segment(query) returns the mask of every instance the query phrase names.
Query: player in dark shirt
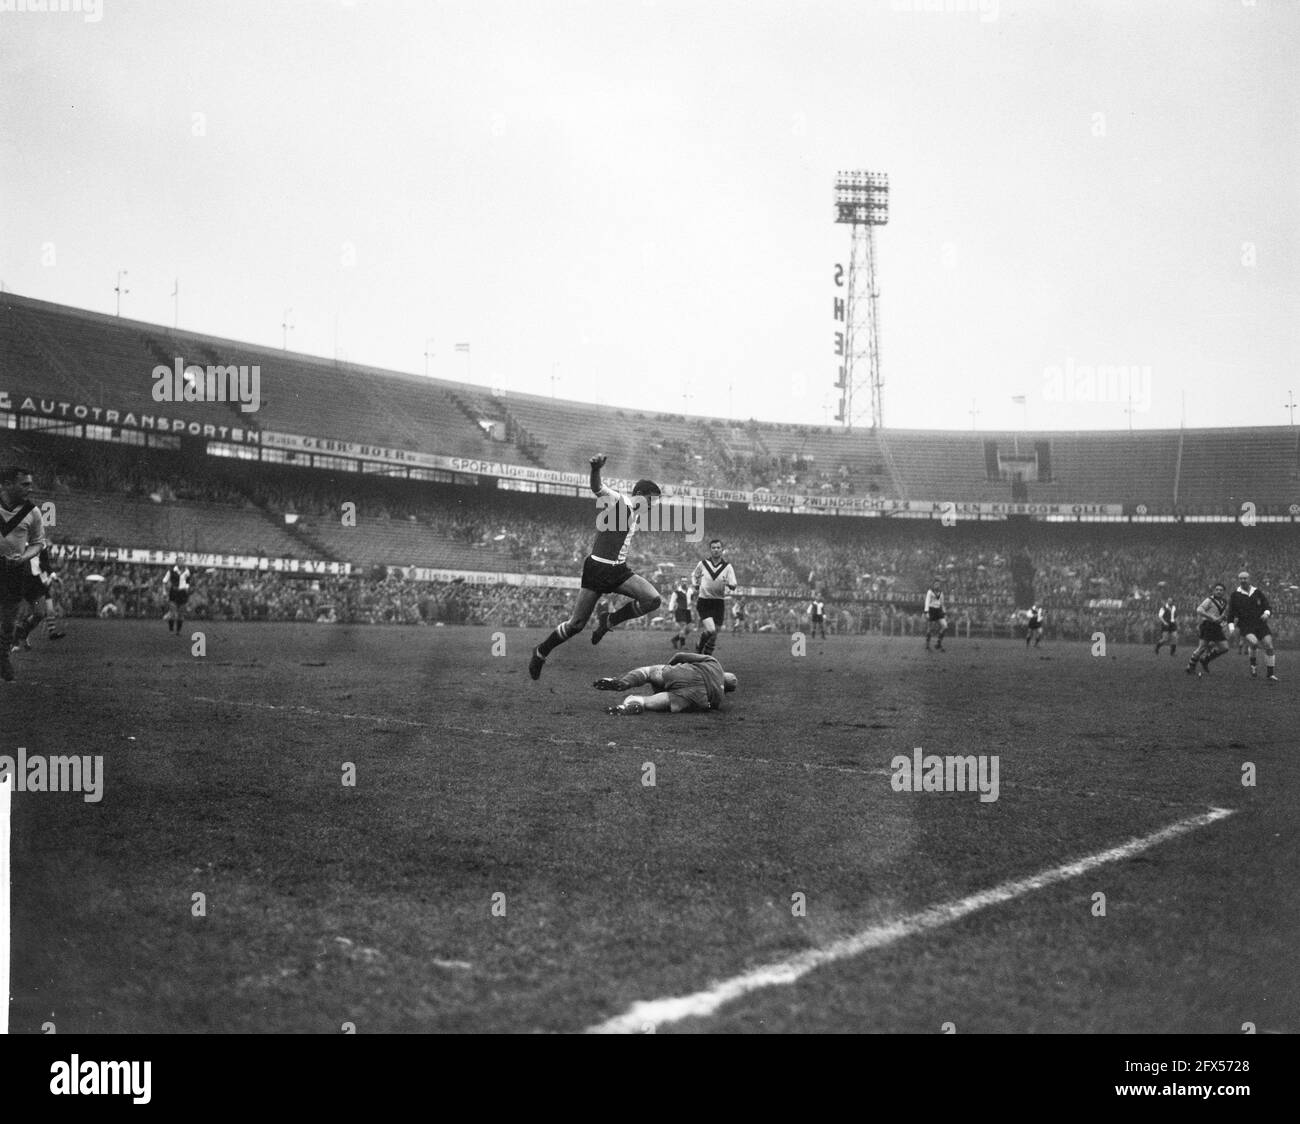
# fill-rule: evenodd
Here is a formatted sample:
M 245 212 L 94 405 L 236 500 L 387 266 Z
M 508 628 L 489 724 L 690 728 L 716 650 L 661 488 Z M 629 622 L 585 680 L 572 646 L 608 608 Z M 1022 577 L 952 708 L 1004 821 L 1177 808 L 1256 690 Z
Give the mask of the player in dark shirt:
M 1199 620 L 1198 632 L 1199 642 L 1185 671 L 1190 675 L 1195 671 L 1198 677 L 1208 674 L 1210 662 L 1228 652 L 1229 647 L 1224 631 L 1224 620 L 1227 609 L 1226 587 L 1221 583 L 1215 583 L 1208 597 L 1203 600 L 1197 609 Z
M 32 609 L 17 626 L 14 635 L 13 651 L 31 650 L 29 635 L 44 621 L 46 634 L 50 640 L 60 640 L 66 635 L 57 629 L 54 619 L 53 583 L 60 580 L 53 566 L 48 544 L 36 558 L 27 562 L 28 572 L 23 579 L 23 596 Z
M 191 594 L 192 572 L 186 563 L 185 554 L 178 554 L 175 562 L 167 571 L 164 581 L 168 605 L 164 618 L 168 625 L 169 632 L 174 631 L 178 636 L 182 632 L 185 608 Z
M 1160 623 L 1161 634 L 1155 646 L 1155 653 L 1158 655 L 1162 647 L 1167 643 L 1170 647 L 1170 654 L 1172 658 L 1176 653 L 1178 637 L 1177 620 L 1177 612 L 1174 600 L 1167 597 L 1164 603 L 1158 612 L 1158 619 Z
M 1275 670 L 1276 659 L 1271 632 L 1268 622 L 1271 615 L 1271 606 L 1262 591 L 1252 585 L 1249 572 L 1243 570 L 1239 575 L 1239 587 L 1232 592 L 1227 603 L 1226 622 L 1230 627 L 1235 625 L 1249 645 L 1250 674 L 1253 679 L 1257 676 L 1257 648 L 1262 645 L 1265 650 L 1266 680 L 1271 683 L 1278 682 Z
M 597 497 L 597 532 L 592 551 L 584 563 L 579 596 L 570 617 L 555 628 L 533 651 L 529 665 L 530 678 L 538 680 L 550 651 L 584 629 L 601 596 L 618 593 L 631 599 L 613 613 L 601 611 L 591 639 L 594 645 L 609 631 L 623 623 L 656 610 L 661 604 L 660 596 L 650 581 L 634 573 L 626 563 L 629 543 L 638 526 L 640 516 L 661 493 L 659 486 L 649 479 L 638 480 L 631 491 L 632 499 L 602 484 L 600 471 L 608 459 L 604 454 L 591 457 L 590 489 Z
M 1027 649 L 1032 642 L 1035 647 L 1039 646 L 1041 642 L 1045 617 L 1044 611 L 1040 605 L 1034 604 L 1028 612 L 1026 640 Z

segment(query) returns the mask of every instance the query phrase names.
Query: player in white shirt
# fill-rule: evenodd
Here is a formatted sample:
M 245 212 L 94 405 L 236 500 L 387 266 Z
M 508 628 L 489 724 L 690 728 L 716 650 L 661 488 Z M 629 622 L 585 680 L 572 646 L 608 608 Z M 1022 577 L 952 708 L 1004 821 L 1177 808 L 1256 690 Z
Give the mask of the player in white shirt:
M 1045 617 L 1044 611 L 1041 606 L 1035 603 L 1028 612 L 1027 624 L 1026 647 L 1030 646 L 1031 641 L 1036 648 L 1041 642 Z
M 693 624 L 691 609 L 691 594 L 684 579 L 680 579 L 670 596 L 669 610 L 676 626 L 676 630 L 670 642 L 674 648 L 681 650 L 685 648 L 688 636 Z
M 696 596 L 696 608 L 700 619 L 701 635 L 697 645 L 697 654 L 713 655 L 719 629 L 725 618 L 725 599 L 728 592 L 736 588 L 737 580 L 733 567 L 724 557 L 724 545 L 721 539 L 714 539 L 710 541 L 710 556 L 698 563 L 692 575 L 692 587 Z
M 936 651 L 944 651 L 942 642 L 946 629 L 946 612 L 944 606 L 944 596 L 940 584 L 936 581 L 926 592 L 924 604 L 924 611 L 926 618 L 926 633 L 925 644 L 926 650 L 930 650 L 932 636 L 937 635 Z
M 1170 657 L 1174 656 L 1176 652 L 1178 639 L 1177 612 L 1173 598 L 1166 598 L 1157 615 L 1161 631 L 1160 636 L 1155 647 L 1155 654 L 1159 654 L 1162 647 L 1168 643 L 1170 649 Z
M 820 629 L 822 639 L 826 639 L 825 622 L 825 601 L 819 596 L 815 596 L 809 605 L 810 631 L 810 638 L 815 637 Z

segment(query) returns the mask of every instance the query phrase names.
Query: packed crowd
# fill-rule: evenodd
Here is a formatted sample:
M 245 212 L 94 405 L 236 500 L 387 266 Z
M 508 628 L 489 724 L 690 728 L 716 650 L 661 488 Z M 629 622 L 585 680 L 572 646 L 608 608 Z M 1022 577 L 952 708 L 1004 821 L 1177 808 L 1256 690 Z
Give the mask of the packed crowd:
M 680 529 L 642 532 L 633 538 L 629 562 L 665 593 L 692 570 L 713 536 L 722 537 L 743 585 L 780 591 L 752 602 L 755 612 L 746 627 L 793 628 L 799 599 L 818 591 L 835 607 L 832 628 L 889 630 L 916 611 L 925 589 L 941 580 L 954 614 L 964 614 L 974 631 L 1004 628 L 1035 599 L 1048 610 L 1048 634 L 1087 631 L 1104 619 L 1139 640 L 1150 633 L 1159 601 L 1173 595 L 1187 622 L 1213 580 L 1234 584 L 1237 571 L 1248 568 L 1282 617 L 1300 612 L 1300 561 L 1294 526 L 1037 524 L 962 521 L 950 528 L 931 521 L 809 517 L 708 508 L 702 511 L 701 541 L 689 541 Z M 593 506 L 589 496 L 578 499 L 250 464 L 203 462 L 202 469 L 166 451 L 46 439 L 31 457 L 40 492 L 52 498 L 82 489 L 219 503 L 242 503 L 318 516 L 335 515 L 343 499 L 356 501 L 364 519 L 380 516 L 418 521 L 435 541 L 461 546 L 468 561 L 492 554 L 501 568 L 532 574 L 576 576 L 593 539 Z M 217 619 L 433 623 L 552 623 L 565 613 L 570 595 L 540 587 L 494 586 L 442 587 L 371 576 L 304 582 L 301 578 L 211 570 L 197 582 L 193 613 Z M 148 615 L 162 596 L 159 572 L 143 568 L 76 565 L 64 574 L 65 611 Z M 75 541 L 75 529 L 60 527 L 55 541 Z

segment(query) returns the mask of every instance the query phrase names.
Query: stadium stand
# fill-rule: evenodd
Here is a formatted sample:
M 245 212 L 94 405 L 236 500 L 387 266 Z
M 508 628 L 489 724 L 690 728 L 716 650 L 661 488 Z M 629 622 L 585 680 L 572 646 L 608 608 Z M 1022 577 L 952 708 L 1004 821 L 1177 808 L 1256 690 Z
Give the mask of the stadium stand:
M 1020 463 L 1030 499 L 1041 502 L 1146 504 L 1152 511 L 1221 512 L 1249 499 L 1260 506 L 1295 503 L 1300 479 L 1300 443 L 1291 427 L 1216 430 L 1044 433 L 981 433 L 892 430 L 885 434 L 631 411 L 518 393 L 490 394 L 475 386 L 322 359 L 62 307 L 8 293 L 0 296 L 0 359 L 9 390 L 144 413 L 162 412 L 151 396 L 152 369 L 172 356 L 203 364 L 260 366 L 262 401 L 255 414 L 228 407 L 225 423 L 429 453 L 528 465 L 560 471 L 581 470 L 595 436 L 640 472 L 674 483 L 805 493 L 1001 503 L 1012 498 L 1012 462 Z M 211 422 L 212 410 L 204 403 L 166 403 L 168 416 Z M 1005 462 L 1002 472 L 989 472 L 991 446 Z
M 1283 615 L 1300 610 L 1300 566 L 1294 560 L 1295 522 L 1246 530 L 1229 521 L 1247 501 L 1276 512 L 1300 511 L 1300 441 L 1294 428 L 1077 433 L 857 432 L 627 410 L 482 388 L 323 360 L 0 294 L 0 385 L 5 456 L 33 467 L 41 496 L 58 505 L 52 539 L 61 545 L 296 559 L 351 567 L 351 577 L 301 577 L 208 570 L 199 604 L 221 619 L 367 620 L 401 622 L 550 621 L 565 607 L 565 593 L 554 589 L 409 581 L 390 567 L 500 575 L 575 576 L 590 543 L 593 503 L 580 486 L 545 495 L 489 474 L 418 474 L 326 454 L 317 467 L 303 467 L 308 456 L 280 452 L 258 461 L 256 445 L 215 456 L 205 437 L 171 436 L 103 425 L 88 441 L 68 418 L 50 421 L 57 402 L 306 436 L 315 439 L 582 474 L 594 442 L 618 453 L 620 463 L 667 483 L 753 492 L 758 511 L 739 504 L 706 510 L 707 534 L 723 536 L 746 585 L 772 590 L 754 603 L 751 627 L 798 628 L 803 597 L 818 589 L 835 605 L 835 628 L 906 629 L 928 582 L 940 576 L 969 628 L 1002 628 L 1034 598 L 1049 608 L 1050 630 L 1082 630 L 1102 619 L 1137 638 L 1146 634 L 1156 599 L 1171 591 L 1185 606 L 1211 581 L 1248 564 Z M 1117 504 L 1135 518 L 1156 512 L 1218 517 L 1218 524 L 1064 523 L 971 519 L 940 531 L 930 519 L 847 519 L 764 512 L 765 497 L 789 493 L 970 503 Z M 230 403 L 155 403 L 152 368 L 177 356 L 202 364 L 258 364 L 263 395 L 255 414 Z M 68 559 L 65 610 L 152 614 L 159 591 L 147 568 L 100 561 L 102 583 L 85 580 L 97 563 Z M 642 533 L 631 561 L 664 588 L 692 568 L 703 547 L 670 533 Z M 344 504 L 355 505 L 355 526 L 339 517 Z

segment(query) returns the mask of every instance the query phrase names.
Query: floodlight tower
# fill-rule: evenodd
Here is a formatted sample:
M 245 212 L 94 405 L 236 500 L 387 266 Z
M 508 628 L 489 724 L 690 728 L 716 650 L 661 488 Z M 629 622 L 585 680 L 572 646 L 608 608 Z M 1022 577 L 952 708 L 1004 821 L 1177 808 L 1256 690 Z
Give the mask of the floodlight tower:
M 874 228 L 888 222 L 888 174 L 863 171 L 842 171 L 837 174 L 835 186 L 836 223 L 851 225 L 851 248 L 845 316 L 844 364 L 836 386 L 841 392 L 840 410 L 836 417 L 848 429 L 867 414 L 862 400 L 869 394 L 871 426 L 876 429 L 883 428 L 882 391 L 879 349 L 879 336 Z

